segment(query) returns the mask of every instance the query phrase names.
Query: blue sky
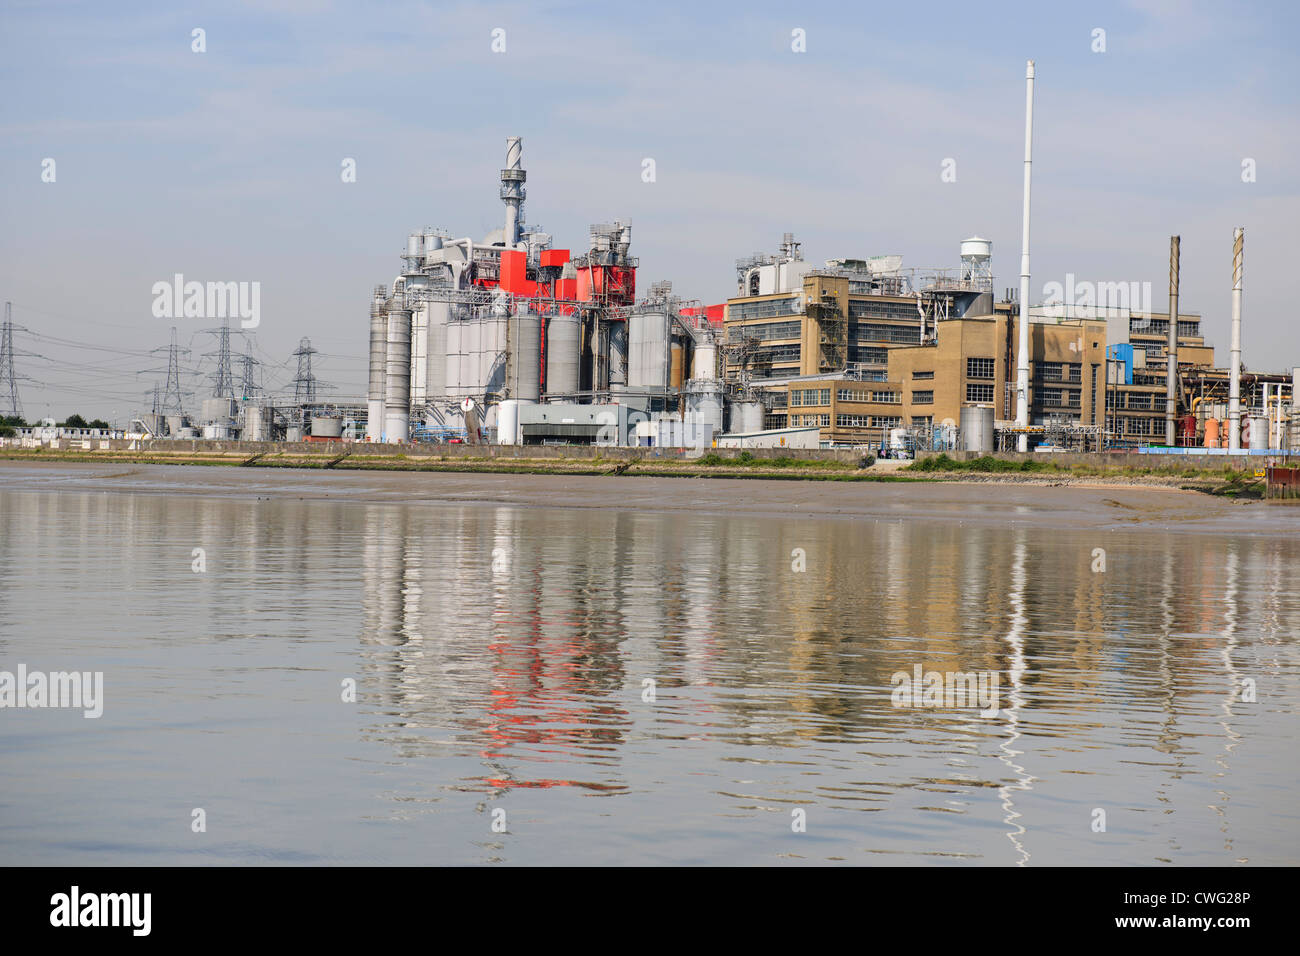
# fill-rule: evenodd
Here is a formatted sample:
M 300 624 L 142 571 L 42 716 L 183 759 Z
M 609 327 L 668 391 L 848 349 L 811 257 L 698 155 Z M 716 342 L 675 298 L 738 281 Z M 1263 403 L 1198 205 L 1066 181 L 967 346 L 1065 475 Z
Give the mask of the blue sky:
M 1227 362 L 1232 227 L 1246 227 L 1245 364 L 1274 371 L 1300 363 L 1300 334 L 1284 291 L 1297 254 L 1300 76 L 1295 7 L 1285 3 L 893 4 L 367 4 L 289 1 L 254 4 L 4 3 L 0 13 L 0 130 L 0 297 L 13 301 L 15 322 L 45 337 L 18 336 L 26 415 L 83 413 L 125 418 L 155 381 L 171 321 L 153 318 L 151 284 L 180 272 L 190 279 L 261 282 L 263 318 L 255 336 L 273 386 L 292 377 L 290 353 L 304 335 L 322 350 L 315 371 L 345 395 L 363 390 L 369 288 L 393 277 L 406 233 L 428 225 L 479 238 L 504 219 L 496 184 L 507 135 L 523 135 L 529 194 L 526 218 L 552 232 L 559 247 L 581 248 L 589 223 L 630 217 L 642 285 L 669 278 L 680 295 L 715 303 L 734 293 L 734 259 L 775 248 L 783 231 L 794 231 L 809 259 L 901 253 L 908 266 L 956 266 L 959 240 L 975 233 L 993 239 L 997 289 L 1018 285 L 1025 59 L 1037 60 L 1033 226 L 1033 298 L 1052 280 L 1151 281 L 1157 308 L 1166 307 L 1168 236 L 1182 234 L 1182 309 L 1203 313 L 1205 334 Z M 210 321 L 176 320 L 196 372 L 212 371 Z M 357 160 L 357 183 L 340 181 L 343 158 Z M 807 53 L 791 52 L 792 29 L 806 30 Z M 1257 182 L 1241 182 L 1241 161 L 1255 159 Z M 207 52 L 191 52 L 193 28 L 205 29 Z M 492 53 L 492 29 L 506 30 L 506 53 Z M 40 181 L 44 158 L 56 159 L 57 181 Z M 956 159 L 957 182 L 940 179 L 944 159 Z M 1094 28 L 1106 30 L 1106 53 L 1092 52 Z M 656 160 L 656 182 L 640 178 L 645 157 Z

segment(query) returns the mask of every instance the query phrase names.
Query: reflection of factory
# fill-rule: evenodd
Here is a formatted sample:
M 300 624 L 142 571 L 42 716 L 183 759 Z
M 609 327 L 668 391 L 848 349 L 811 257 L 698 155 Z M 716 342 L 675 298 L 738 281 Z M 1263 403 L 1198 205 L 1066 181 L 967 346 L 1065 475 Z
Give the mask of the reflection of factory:
M 370 363 L 366 437 L 372 441 L 399 442 L 415 440 L 631 444 L 639 431 L 652 443 L 661 428 L 675 437 L 689 430 L 707 442 L 724 428 L 724 401 L 716 336 L 722 309 L 708 310 L 673 297 L 669 283 L 655 284 L 643 301 L 636 302 L 636 259 L 630 255 L 631 226 L 624 222 L 592 225 L 587 252 L 577 256 L 554 247 L 550 236 L 523 223 L 524 181 L 520 138 L 509 139 L 500 195 L 506 207 L 505 225 L 478 241 L 429 231 L 409 236 L 403 274 L 375 290 L 370 311 Z

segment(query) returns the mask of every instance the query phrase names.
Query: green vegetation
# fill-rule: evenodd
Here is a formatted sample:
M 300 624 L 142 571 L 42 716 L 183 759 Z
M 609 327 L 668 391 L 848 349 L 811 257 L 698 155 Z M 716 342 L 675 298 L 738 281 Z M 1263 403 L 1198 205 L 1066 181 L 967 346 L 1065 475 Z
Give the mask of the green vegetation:
M 966 461 L 955 460 L 943 453 L 937 456 L 914 462 L 900 470 L 924 472 L 959 472 L 1004 473 L 1010 472 L 1027 473 L 1060 472 L 1060 467 L 1054 462 L 1042 462 L 1027 460 L 1020 462 L 1007 461 L 988 455 Z

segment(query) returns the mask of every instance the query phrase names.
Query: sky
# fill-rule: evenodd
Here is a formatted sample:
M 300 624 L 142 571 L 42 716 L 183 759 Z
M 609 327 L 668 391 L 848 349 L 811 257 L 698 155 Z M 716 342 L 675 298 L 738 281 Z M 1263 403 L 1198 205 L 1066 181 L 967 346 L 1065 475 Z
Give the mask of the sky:
M 287 0 L 256 3 L 0 2 L 0 299 L 12 302 L 19 390 L 27 419 L 80 413 L 124 424 L 165 376 L 170 328 L 176 326 L 190 407 L 211 393 L 216 344 L 213 319 L 155 317 L 153 285 L 181 273 L 188 281 L 259 282 L 260 324 L 231 347 L 252 350 L 271 389 L 292 381 L 300 339 L 311 338 L 314 374 L 339 398 L 364 395 L 370 289 L 394 278 L 407 234 L 431 226 L 478 240 L 505 220 L 498 182 L 507 136 L 522 135 L 528 194 L 525 219 L 553 234 L 556 247 L 583 251 L 589 223 L 631 219 L 640 290 L 667 278 L 681 297 L 715 303 L 735 294 L 735 259 L 777 249 L 783 232 L 793 232 L 809 261 L 901 253 L 905 266 L 956 268 L 962 238 L 991 238 L 996 290 L 1019 286 L 1026 59 L 1036 60 L 1031 299 L 1040 302 L 1047 282 L 1151 282 L 1154 308 L 1167 308 L 1169 236 L 1181 235 L 1181 312 L 1199 312 L 1219 364 L 1228 363 L 1232 229 L 1245 227 L 1243 364 L 1272 372 L 1300 365 L 1300 330 L 1284 289 L 1300 253 L 1295 223 L 1300 219 L 1300 7 L 1289 3 L 1182 2 L 822 4 L 363 3 Z

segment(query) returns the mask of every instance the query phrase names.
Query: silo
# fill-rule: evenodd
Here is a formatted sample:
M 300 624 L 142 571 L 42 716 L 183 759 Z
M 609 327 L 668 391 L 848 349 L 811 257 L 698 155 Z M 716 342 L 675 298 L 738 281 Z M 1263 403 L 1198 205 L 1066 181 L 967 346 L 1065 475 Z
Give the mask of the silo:
M 669 318 L 666 312 L 635 312 L 628 318 L 628 387 L 635 389 L 639 388 L 668 389 L 670 374 L 670 351 Z
M 1266 449 L 1270 448 L 1269 421 L 1267 417 L 1253 417 L 1249 418 L 1250 428 L 1250 446 L 1251 450 Z
M 428 333 L 429 329 L 428 312 L 428 302 L 422 304 L 412 312 L 410 383 L 410 408 L 421 409 L 427 400 Z
M 994 446 L 994 419 L 992 406 L 982 405 L 964 405 L 960 412 L 960 427 L 962 435 L 962 446 L 963 450 L 984 454 L 990 453 Z
M 400 299 L 392 299 L 388 307 L 387 314 L 387 345 L 384 440 L 388 442 L 406 442 L 409 438 L 411 343 L 411 311 L 405 308 Z
M 383 433 L 384 402 L 386 388 L 387 320 L 383 310 L 382 287 L 376 290 L 376 297 L 372 300 L 370 316 L 370 356 L 366 438 L 371 441 L 380 441 Z
M 626 322 L 614 322 L 609 324 L 609 382 L 612 387 L 622 387 L 628 384 L 628 327 Z
M 715 437 L 723 432 L 723 387 L 720 381 L 695 379 L 687 382 L 685 389 L 685 419 L 686 423 L 712 426 Z
M 472 394 L 482 397 L 488 393 L 499 393 L 504 390 L 506 379 L 505 370 L 506 358 L 507 314 L 498 314 L 495 310 L 490 314 L 474 321 L 477 326 L 477 368 L 474 381 L 475 390 Z
M 468 323 L 449 318 L 445 330 L 445 354 L 444 393 L 450 398 L 458 399 L 467 394 L 464 388 L 466 357 L 465 350 L 465 342 Z
M 670 356 L 670 368 L 669 387 L 674 390 L 680 390 L 683 382 L 684 346 L 678 340 L 671 343 Z
M 579 391 L 579 373 L 581 322 L 579 315 L 556 315 L 549 316 L 547 324 L 546 375 L 548 394 L 569 394 Z
M 447 346 L 447 328 L 449 305 L 445 302 L 433 301 L 428 303 L 428 347 L 426 381 L 427 397 L 431 401 L 446 394 Z
M 517 400 L 510 399 L 501 402 L 498 407 L 499 411 L 497 422 L 497 443 L 504 445 L 515 445 L 520 444 L 519 411 L 519 404 Z
M 731 424 L 730 431 L 734 433 L 747 434 L 763 430 L 764 408 L 760 402 L 736 402 L 731 405 Z
M 717 378 L 717 356 L 716 343 L 710 338 L 702 340 L 696 345 L 692 362 L 691 379 L 711 380 Z
M 509 317 L 506 391 L 510 398 L 526 402 L 537 402 L 540 398 L 540 316 L 532 312 L 516 312 Z

